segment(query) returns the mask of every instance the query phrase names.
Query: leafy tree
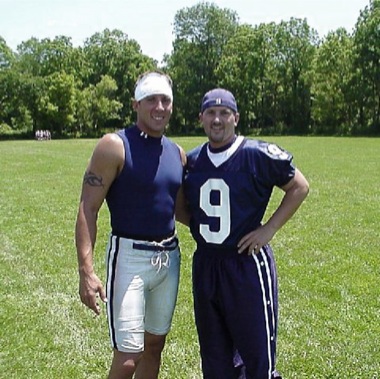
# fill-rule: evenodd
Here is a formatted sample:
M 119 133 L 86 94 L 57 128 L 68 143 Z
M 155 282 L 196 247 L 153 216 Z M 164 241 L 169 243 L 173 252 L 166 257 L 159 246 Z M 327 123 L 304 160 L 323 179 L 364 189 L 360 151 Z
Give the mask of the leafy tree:
M 7 45 L 5 40 L 0 36 L 0 70 L 7 68 L 11 66 L 15 59 L 15 55 L 13 51 Z
M 20 44 L 17 48 L 18 56 L 16 67 L 21 72 L 30 74 L 30 75 L 43 77 L 48 76 L 56 72 L 67 72 L 65 73 L 76 75 L 80 66 L 75 60 L 77 56 L 76 51 L 73 47 L 71 42 L 71 38 L 63 36 L 59 36 L 51 40 L 47 38 L 39 41 L 37 38 L 32 38 Z
M 68 86 L 74 91 L 75 85 L 74 74 L 80 77 L 78 67 L 82 67 L 78 57 L 81 57 L 72 46 L 70 38 L 60 36 L 53 40 L 47 39 L 40 40 L 32 38 L 20 44 L 17 48 L 18 53 L 13 61 L 10 70 L 17 79 L 18 85 L 11 89 L 14 108 L 20 110 L 19 115 L 25 119 L 25 108 L 28 112 L 27 120 L 31 118 L 34 132 L 38 129 L 52 129 L 58 135 L 65 133 L 67 128 L 74 122 L 72 100 L 68 101 L 64 88 Z M 13 119 L 17 119 L 17 115 Z
M 236 13 L 228 9 L 222 9 L 213 4 L 202 2 L 192 7 L 181 9 L 174 17 L 174 31 L 173 54 L 166 59 L 168 71 L 173 79 L 175 87 L 175 108 L 173 118 L 180 124 L 184 124 L 187 131 L 197 123 L 201 98 L 207 90 L 219 85 L 220 81 L 216 74 L 216 70 L 223 54 L 224 49 L 228 41 L 234 34 L 238 25 L 238 18 Z
M 114 98 L 117 90 L 117 86 L 116 81 L 109 76 L 106 75 L 101 78 L 100 82 L 95 85 L 91 85 L 82 91 L 78 93 L 77 116 L 81 135 L 94 136 L 99 136 L 109 120 L 116 120 L 120 118 L 119 113 L 118 113 L 122 106 L 123 105 Z
M 152 59 L 142 54 L 139 44 L 134 40 L 130 40 L 126 34 L 119 30 L 113 30 L 105 29 L 103 32 L 95 34 L 85 41 L 83 51 L 87 63 L 88 75 L 87 80 L 84 81 L 84 86 L 95 85 L 101 81 L 102 77 L 106 75 L 114 79 L 117 85 L 116 98 L 123 106 L 121 110 L 121 115 L 120 119 L 122 123 L 130 123 L 132 119 L 131 99 L 134 94 L 134 85 L 137 78 L 143 72 L 156 68 L 156 62 Z
M 259 127 L 264 128 L 268 126 L 272 126 L 275 121 L 275 106 L 276 78 L 273 59 L 274 55 L 273 44 L 276 28 L 273 23 L 270 24 L 262 24 L 254 28 L 249 25 L 244 25 L 240 26 L 235 34 L 229 41 L 224 51 L 223 57 L 217 70 L 218 75 L 223 78 L 222 85 L 235 93 L 239 106 L 240 120 L 239 124 L 242 132 L 245 133 L 249 127 Z
M 279 24 L 276 35 L 275 40 L 276 55 L 275 60 L 275 67 L 278 72 L 282 93 L 280 101 L 280 106 L 283 112 L 282 119 L 289 128 L 290 132 L 301 133 L 306 133 L 309 131 L 310 119 L 310 103 L 311 71 L 313 58 L 318 41 L 318 36 L 316 32 L 309 27 L 306 20 L 292 18 L 288 21 L 283 21 Z
M 12 120 L 19 114 L 20 100 L 20 82 L 19 77 L 16 73 L 9 69 L 2 69 L 0 72 L 0 122 L 6 124 L 12 128 Z
M 353 85 L 355 89 L 356 95 L 355 101 L 358 114 L 358 123 L 361 130 L 356 132 L 367 132 L 380 133 L 380 0 L 371 0 L 369 5 L 362 11 L 356 25 L 356 29 L 354 35 L 355 59 L 354 60 L 355 80 Z
M 43 120 L 44 129 L 50 130 L 53 135 L 60 137 L 66 135 L 70 132 L 75 121 L 75 102 L 76 94 L 75 87 L 75 78 L 71 75 L 64 72 L 55 72 L 44 79 L 45 90 L 39 98 L 39 112 L 40 116 Z
M 0 70 L 0 123 L 5 123 L 13 130 L 17 130 L 23 132 L 31 132 L 36 129 L 38 112 L 36 103 L 38 98 L 39 90 L 41 83 L 42 82 L 37 79 L 21 73 L 9 67 L 8 69 Z
M 352 93 L 352 88 L 351 84 L 352 76 L 352 66 L 353 58 L 352 53 L 353 47 L 353 43 L 352 39 L 343 27 L 334 32 L 330 32 L 318 48 L 315 56 L 314 65 L 314 72 L 312 90 L 313 95 L 312 110 L 312 117 L 315 123 L 315 128 L 314 132 L 320 134 L 338 134 L 343 135 L 348 133 L 351 129 L 353 122 L 352 106 L 350 101 Z

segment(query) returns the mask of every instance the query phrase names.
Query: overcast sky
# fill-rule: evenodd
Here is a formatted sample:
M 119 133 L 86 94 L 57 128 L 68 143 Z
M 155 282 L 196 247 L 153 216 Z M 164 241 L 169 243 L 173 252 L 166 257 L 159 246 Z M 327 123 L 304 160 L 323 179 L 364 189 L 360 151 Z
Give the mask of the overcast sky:
M 4 38 L 8 46 L 15 50 L 18 44 L 33 37 L 40 39 L 47 38 L 51 39 L 59 35 L 70 37 L 74 46 L 82 45 L 85 39 L 107 28 L 111 30 L 118 29 L 127 34 L 129 38 L 137 41 L 141 47 L 143 53 L 155 59 L 160 62 L 165 53 L 170 53 L 172 49 L 174 16 L 178 10 L 195 5 L 200 1 L 184 0 L 145 0 L 141 1 L 121 0 L 0 0 L 0 36 Z M 340 27 L 346 28 L 348 32 L 352 31 L 362 9 L 369 5 L 369 0 L 225 0 L 211 1 L 220 8 L 227 8 L 234 11 L 238 14 L 240 23 L 247 23 L 253 26 L 263 23 L 286 21 L 293 17 L 302 19 L 306 18 L 309 25 L 317 31 L 320 37 L 325 36 L 329 31 L 333 31 Z

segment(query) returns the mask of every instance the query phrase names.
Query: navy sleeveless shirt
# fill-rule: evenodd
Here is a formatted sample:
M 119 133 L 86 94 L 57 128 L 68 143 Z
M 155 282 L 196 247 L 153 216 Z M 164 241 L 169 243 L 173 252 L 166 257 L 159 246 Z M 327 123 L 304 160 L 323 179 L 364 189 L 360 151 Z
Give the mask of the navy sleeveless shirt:
M 123 142 L 125 151 L 125 162 L 122 170 L 111 186 L 106 197 L 107 204 L 110 212 L 112 232 L 113 234 L 128 238 L 147 240 L 161 240 L 173 234 L 175 229 L 175 220 L 174 216 L 176 196 L 183 179 L 183 167 L 179 147 L 165 136 L 156 138 L 148 136 L 140 131 L 136 125 L 117 133 Z

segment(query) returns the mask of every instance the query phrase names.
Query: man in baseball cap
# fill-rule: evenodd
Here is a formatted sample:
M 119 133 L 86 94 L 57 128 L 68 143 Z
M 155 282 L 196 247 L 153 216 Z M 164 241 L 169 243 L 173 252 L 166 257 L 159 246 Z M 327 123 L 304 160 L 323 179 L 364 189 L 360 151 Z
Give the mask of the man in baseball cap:
M 208 108 L 215 106 L 223 106 L 231 109 L 234 113 L 238 112 L 236 101 L 233 94 L 229 91 L 225 89 L 221 88 L 217 88 L 210 91 L 205 94 L 202 100 L 201 109 L 201 114 Z
M 236 101 L 234 95 L 228 90 L 221 88 L 215 88 L 204 95 L 201 103 L 200 120 L 203 125 L 205 132 L 209 139 L 211 149 L 222 147 L 225 147 L 234 141 L 236 137 L 235 130 L 239 120 L 239 115 Z
M 276 270 L 274 255 L 269 243 L 277 231 L 291 218 L 308 194 L 309 183 L 294 164 L 292 155 L 274 144 L 249 138 L 236 134 L 239 115 L 235 98 L 231 92 L 222 88 L 217 88 L 205 93 L 201 103 L 200 120 L 208 137 L 208 141 L 187 153 L 187 170 L 184 181 L 184 189 L 191 216 L 190 231 L 196 242 L 192 271 L 195 318 L 199 340 L 204 378 L 236 378 L 239 366 L 242 367 L 239 378 L 281 378 L 276 370 L 277 312 L 278 307 Z M 274 187 L 279 187 L 283 192 L 282 200 L 273 214 L 263 221 Z M 240 352 L 241 360 L 235 352 Z

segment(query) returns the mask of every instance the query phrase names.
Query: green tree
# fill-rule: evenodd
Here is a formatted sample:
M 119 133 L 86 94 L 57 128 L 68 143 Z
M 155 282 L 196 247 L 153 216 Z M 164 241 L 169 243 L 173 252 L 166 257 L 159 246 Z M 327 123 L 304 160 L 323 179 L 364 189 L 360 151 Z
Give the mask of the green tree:
M 53 135 L 60 137 L 69 134 L 72 130 L 75 120 L 75 105 L 76 93 L 75 78 L 71 75 L 64 72 L 55 72 L 44 79 L 45 90 L 39 99 L 38 103 L 40 116 L 43 121 L 43 129 L 49 129 Z
M 42 81 L 29 75 L 21 73 L 12 68 L 0 70 L 0 123 L 5 123 L 12 129 L 16 131 L 33 133 L 37 128 L 38 118 L 38 108 L 37 103 L 42 85 Z
M 21 43 L 17 48 L 17 53 L 10 69 L 17 78 L 18 84 L 12 92 L 14 108 L 21 110 L 20 117 L 25 113 L 25 108 L 32 121 L 33 133 L 38 129 L 49 129 L 58 135 L 64 134 L 71 128 L 74 121 L 72 100 L 68 100 L 73 94 L 68 95 L 67 91 L 74 91 L 84 75 L 81 71 L 84 60 L 80 49 L 74 49 L 71 43 L 71 39 L 60 35 L 52 40 L 48 39 L 40 40 L 33 38 Z
M 15 59 L 15 55 L 11 48 L 7 45 L 5 40 L 0 36 L 0 70 L 7 68 L 11 66 Z
M 275 57 L 275 66 L 279 76 L 281 96 L 279 100 L 282 111 L 282 120 L 291 132 L 300 133 L 308 133 L 310 124 L 310 100 L 311 72 L 313 59 L 318 42 L 318 36 L 315 30 L 311 29 L 305 20 L 292 18 L 288 21 L 282 21 L 278 26 L 275 41 L 276 56 Z
M 156 62 L 152 59 L 142 54 L 139 44 L 134 40 L 130 40 L 126 34 L 119 30 L 113 30 L 105 29 L 103 32 L 95 34 L 85 41 L 83 51 L 85 59 L 87 63 L 88 75 L 87 80 L 84 81 L 84 86 L 95 85 L 100 82 L 103 76 L 107 75 L 115 80 L 117 86 L 116 99 L 123 105 L 120 116 L 121 124 L 127 124 L 131 122 L 133 118 L 131 106 L 131 99 L 134 94 L 134 85 L 137 78 L 143 72 L 156 68 Z
M 20 72 L 27 73 L 31 75 L 45 77 L 57 72 L 67 72 L 65 73 L 76 75 L 81 64 L 76 61 L 79 59 L 76 49 L 72 47 L 71 38 L 63 36 L 59 36 L 51 40 L 47 38 L 39 41 L 37 38 L 32 38 L 22 43 L 17 47 L 18 57 L 15 68 L 17 68 Z
M 353 122 L 353 118 L 351 102 L 352 89 L 351 85 L 353 68 L 352 67 L 353 57 L 352 53 L 353 47 L 353 43 L 352 39 L 343 27 L 334 32 L 330 32 L 317 50 L 314 62 L 314 70 L 312 90 L 313 97 L 312 108 L 312 117 L 314 121 L 314 125 L 313 132 L 319 134 L 335 134 L 344 135 L 350 132 Z
M 8 125 L 12 129 L 16 129 L 15 125 L 11 122 L 20 115 L 20 107 L 22 104 L 20 95 L 21 91 L 20 87 L 21 85 L 19 75 L 15 72 L 10 69 L 6 68 L 0 69 L 0 124 L 4 124 Z
M 371 0 L 369 5 L 364 10 L 360 12 L 360 16 L 357 22 L 354 34 L 354 50 L 355 52 L 354 65 L 355 78 L 353 86 L 355 89 L 356 97 L 355 104 L 357 109 L 359 130 L 353 131 L 359 133 L 380 133 L 380 0 Z
M 238 18 L 236 13 L 228 9 L 222 9 L 213 4 L 202 2 L 192 7 L 181 9 L 174 17 L 174 33 L 173 54 L 165 59 L 168 71 L 173 79 L 175 87 L 174 93 L 176 106 L 174 112 L 173 118 L 177 124 L 185 125 L 186 132 L 197 123 L 201 97 L 207 90 L 219 85 L 220 81 L 216 74 L 224 49 L 228 41 L 234 34 L 238 25 Z
M 277 80 L 274 68 L 274 59 L 273 41 L 276 30 L 275 23 L 269 24 L 262 24 L 254 28 L 249 25 L 244 25 L 240 26 L 235 34 L 229 41 L 226 47 L 221 61 L 217 71 L 218 75 L 222 78 L 222 85 L 227 88 L 233 91 L 236 96 L 239 106 L 240 120 L 239 125 L 243 133 L 247 132 L 248 128 L 255 127 L 264 128 L 274 125 L 276 118 L 276 110 L 275 106 L 276 92 L 276 84 Z
M 108 124 L 110 120 L 114 121 L 120 118 L 119 114 L 122 104 L 115 99 L 115 95 L 117 90 L 117 86 L 116 81 L 109 76 L 106 75 L 101 78 L 100 82 L 95 85 L 91 85 L 82 91 L 78 93 L 77 114 L 80 135 L 93 136 L 98 136 L 104 132 L 104 127 Z

